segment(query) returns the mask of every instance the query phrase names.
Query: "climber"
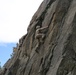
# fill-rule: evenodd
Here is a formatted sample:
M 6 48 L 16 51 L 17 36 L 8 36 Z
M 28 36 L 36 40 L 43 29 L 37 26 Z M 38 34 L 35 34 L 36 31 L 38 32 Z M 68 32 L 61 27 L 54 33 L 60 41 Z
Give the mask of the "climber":
M 37 43 L 36 50 L 34 50 L 38 53 L 39 53 L 38 49 L 40 44 L 44 43 L 43 39 L 45 38 L 45 32 L 47 31 L 48 27 L 49 26 L 43 27 L 41 28 L 39 25 L 37 26 L 36 27 L 35 39 L 39 40 L 38 41 L 38 45 Z
M 48 26 L 40 28 L 40 26 L 36 26 L 36 28 L 35 39 L 37 39 L 39 43 L 43 43 L 43 40 L 45 36 L 45 31 L 47 30 Z

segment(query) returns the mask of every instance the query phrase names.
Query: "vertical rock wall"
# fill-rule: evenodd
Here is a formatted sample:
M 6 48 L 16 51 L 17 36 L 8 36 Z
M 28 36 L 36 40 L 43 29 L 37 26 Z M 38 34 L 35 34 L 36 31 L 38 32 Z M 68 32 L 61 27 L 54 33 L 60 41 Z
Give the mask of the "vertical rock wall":
M 23 36 L 22 37 L 19 41 L 19 43 L 15 49 L 17 51 L 14 51 L 12 58 L 8 60 L 4 66 L 4 68 L 0 71 L 0 75 L 76 75 L 76 0 L 44 0 L 30 22 L 30 26 L 29 24 L 27 31 L 27 34 Z M 45 35 L 45 38 L 43 39 L 43 43 L 39 43 L 37 39 L 35 38 L 36 32 L 36 27 L 39 26 L 42 28 L 43 28 L 47 26 L 49 27 L 42 32 L 40 33 Z

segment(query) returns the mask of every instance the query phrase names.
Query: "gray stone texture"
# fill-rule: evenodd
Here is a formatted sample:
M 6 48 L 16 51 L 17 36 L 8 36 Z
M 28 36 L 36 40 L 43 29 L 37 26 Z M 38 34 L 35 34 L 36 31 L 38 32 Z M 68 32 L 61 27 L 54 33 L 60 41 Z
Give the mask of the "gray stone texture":
M 40 6 L 32 18 L 32 20 L 31 20 L 27 30 L 27 34 L 23 36 L 22 37 L 19 41 L 19 45 L 18 43 L 16 49 L 17 50 L 12 56 L 11 59 L 8 60 L 5 64 L 3 68 L 0 72 L 0 75 L 76 75 L 76 0 L 44 0 L 41 4 Z M 36 26 L 38 26 L 38 25 L 42 28 L 48 26 L 48 28 L 47 28 L 45 33 L 43 30 L 42 34 L 45 34 L 45 38 L 42 40 L 45 42 L 41 43 L 35 38 L 36 33 Z

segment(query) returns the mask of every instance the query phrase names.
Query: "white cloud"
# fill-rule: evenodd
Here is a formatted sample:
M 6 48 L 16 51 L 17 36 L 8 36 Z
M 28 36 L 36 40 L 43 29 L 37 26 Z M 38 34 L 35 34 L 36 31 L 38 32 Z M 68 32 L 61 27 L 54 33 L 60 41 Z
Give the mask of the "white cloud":
M 5 47 L 7 47 L 7 44 L 3 43 L 0 43 L 0 46 Z
M 28 26 L 31 19 L 33 15 L 43 0 L 0 0 L 0 42 L 4 42 L 8 43 L 11 42 L 9 43 L 14 42 L 18 42 L 19 38 L 26 33 L 27 29 L 27 25 Z

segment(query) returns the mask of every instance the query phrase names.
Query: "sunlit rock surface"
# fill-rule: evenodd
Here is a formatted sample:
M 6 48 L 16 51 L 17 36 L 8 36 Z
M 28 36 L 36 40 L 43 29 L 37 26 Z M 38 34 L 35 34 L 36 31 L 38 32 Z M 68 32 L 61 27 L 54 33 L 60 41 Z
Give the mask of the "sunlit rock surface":
M 0 70 L 0 75 L 76 75 L 76 0 L 44 0 L 30 22 L 30 26 L 29 24 L 27 31 L 27 35 L 26 33 L 20 40 L 19 38 L 19 43 L 15 49 L 12 55 L 11 59 L 8 60 L 1 71 Z M 42 43 L 40 42 L 35 38 L 36 32 L 37 29 L 35 28 L 39 25 L 41 28 L 48 27 L 43 31 L 39 33 L 45 35 Z

